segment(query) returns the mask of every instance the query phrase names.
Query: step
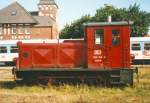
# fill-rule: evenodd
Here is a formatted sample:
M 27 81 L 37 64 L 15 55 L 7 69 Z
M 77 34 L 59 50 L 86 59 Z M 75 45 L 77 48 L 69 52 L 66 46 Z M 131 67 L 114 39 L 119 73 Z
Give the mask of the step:
M 111 78 L 120 78 L 120 75 L 110 75 Z
M 116 85 L 119 84 L 124 84 L 121 82 L 112 82 L 110 83 L 115 85 L 116 83 Z

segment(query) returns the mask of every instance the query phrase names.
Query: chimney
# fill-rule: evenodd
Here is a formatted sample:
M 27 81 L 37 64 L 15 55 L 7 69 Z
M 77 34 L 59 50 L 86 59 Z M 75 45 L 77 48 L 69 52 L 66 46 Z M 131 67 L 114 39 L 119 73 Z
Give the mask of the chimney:
M 110 22 L 108 23 L 112 22 L 112 16 L 110 14 L 107 19 L 107 22 Z

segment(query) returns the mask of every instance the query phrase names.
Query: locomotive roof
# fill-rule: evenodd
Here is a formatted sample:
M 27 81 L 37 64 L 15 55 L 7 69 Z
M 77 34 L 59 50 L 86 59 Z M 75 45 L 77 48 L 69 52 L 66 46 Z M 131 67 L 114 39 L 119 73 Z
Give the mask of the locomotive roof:
M 96 22 L 88 23 L 84 23 L 84 26 L 108 26 L 113 25 L 111 26 L 122 25 L 132 25 L 134 23 L 132 21 L 126 22 L 128 21 L 122 21 L 118 22 Z

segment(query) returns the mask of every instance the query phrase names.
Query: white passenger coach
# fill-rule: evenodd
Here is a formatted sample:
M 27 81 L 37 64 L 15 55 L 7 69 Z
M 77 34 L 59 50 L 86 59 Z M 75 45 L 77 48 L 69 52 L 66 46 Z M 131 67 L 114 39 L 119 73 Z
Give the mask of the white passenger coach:
M 130 50 L 131 48 L 131 53 L 134 57 L 133 62 L 133 64 L 150 64 L 150 37 L 133 37 L 130 39 L 130 44 L 131 44 L 130 48 L 131 46 Z

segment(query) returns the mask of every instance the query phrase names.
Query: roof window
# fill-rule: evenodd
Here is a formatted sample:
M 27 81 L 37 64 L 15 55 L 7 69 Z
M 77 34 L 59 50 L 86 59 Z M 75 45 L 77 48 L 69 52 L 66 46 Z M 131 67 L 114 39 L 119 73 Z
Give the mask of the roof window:
M 12 11 L 14 12 L 11 12 L 11 16 L 16 16 L 17 12 L 16 11 Z

